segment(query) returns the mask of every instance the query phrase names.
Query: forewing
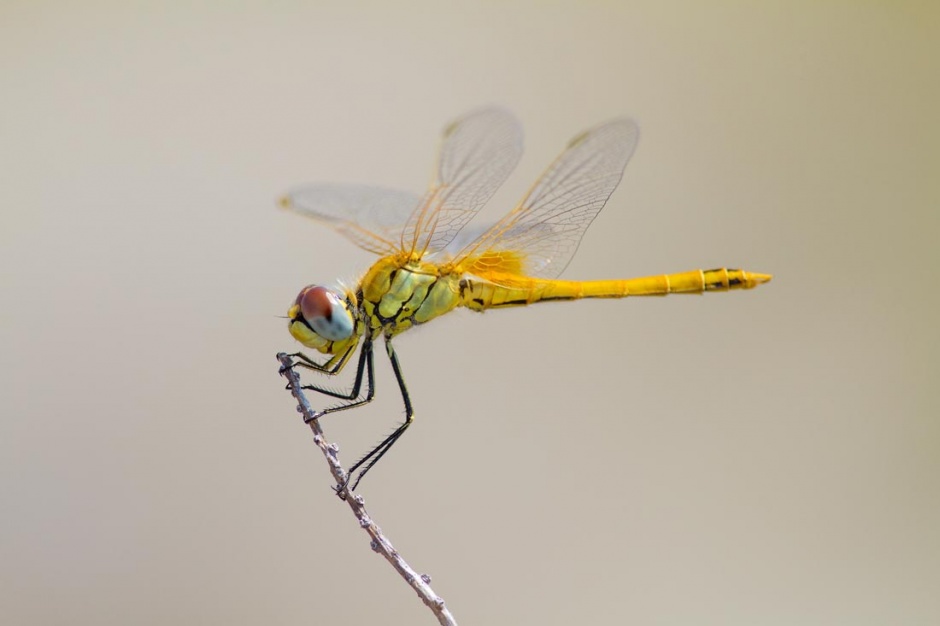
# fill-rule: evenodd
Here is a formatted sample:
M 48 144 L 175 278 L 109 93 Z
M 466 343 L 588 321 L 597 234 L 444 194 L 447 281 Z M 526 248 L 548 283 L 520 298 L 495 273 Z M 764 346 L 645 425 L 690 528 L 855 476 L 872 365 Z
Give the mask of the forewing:
M 598 126 L 575 137 L 564 151 L 543 174 L 519 205 L 459 254 L 457 261 L 469 272 L 484 276 L 502 273 L 521 274 L 541 278 L 555 278 L 564 270 L 574 255 L 585 232 L 620 182 L 625 168 L 637 145 L 638 129 L 633 120 L 619 119 Z
M 322 184 L 296 188 L 281 199 L 281 206 L 296 213 L 327 223 L 360 247 L 379 255 L 393 254 L 399 250 L 400 235 L 404 224 L 420 202 L 420 197 L 409 192 L 362 185 Z
M 422 201 L 409 218 L 401 236 L 401 249 L 423 253 L 443 250 L 492 196 L 513 170 L 521 157 L 523 142 L 521 123 L 509 112 L 499 107 L 487 107 L 470 112 L 447 126 L 444 130 L 438 156 L 435 177 Z

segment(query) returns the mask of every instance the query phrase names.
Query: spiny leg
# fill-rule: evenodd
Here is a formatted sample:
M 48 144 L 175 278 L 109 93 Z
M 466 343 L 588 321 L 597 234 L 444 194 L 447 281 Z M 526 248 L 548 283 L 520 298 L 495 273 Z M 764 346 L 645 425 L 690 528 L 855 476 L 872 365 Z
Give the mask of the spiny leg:
M 401 436 L 414 420 L 414 413 L 409 395 L 402 375 L 401 368 L 390 338 L 386 336 L 386 350 L 394 371 L 402 396 L 406 412 L 405 421 L 399 426 L 387 437 L 352 466 L 348 472 L 346 483 L 337 491 L 342 491 L 348 484 L 354 472 L 365 463 L 365 467 L 358 475 L 351 488 L 354 491 L 364 476 L 384 455 Z
M 327 414 L 360 406 L 371 402 L 374 397 L 374 374 L 373 343 L 371 339 L 366 339 L 362 345 L 356 377 L 351 390 L 347 393 L 312 385 L 303 385 L 302 389 L 315 391 L 331 397 L 351 401 L 347 403 L 318 411 L 315 417 L 316 420 Z M 364 376 L 368 379 L 366 396 L 360 399 L 360 392 Z M 331 375 L 336 373 L 320 370 L 324 373 Z
M 336 375 L 345 367 L 354 351 L 356 346 L 352 344 L 342 355 L 334 355 L 322 364 L 312 359 L 302 352 L 297 352 L 286 355 L 295 360 L 288 366 L 281 366 L 281 373 L 286 370 L 296 367 L 301 367 L 323 374 L 330 376 Z M 287 384 L 285 388 L 289 389 L 291 384 Z M 306 389 L 311 387 L 302 387 Z
M 287 355 L 297 360 L 291 367 L 301 367 L 332 376 L 336 374 L 344 368 L 355 349 L 355 345 L 351 345 L 342 355 L 332 357 L 322 364 L 315 361 L 302 352 L 298 352 Z

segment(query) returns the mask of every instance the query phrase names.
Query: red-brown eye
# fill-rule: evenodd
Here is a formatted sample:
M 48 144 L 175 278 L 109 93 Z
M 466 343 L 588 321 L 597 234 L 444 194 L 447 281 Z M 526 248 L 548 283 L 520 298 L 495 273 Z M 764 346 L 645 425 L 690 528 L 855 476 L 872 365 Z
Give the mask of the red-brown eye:
M 308 322 L 319 317 L 323 317 L 328 320 L 332 318 L 333 305 L 330 299 L 328 290 L 323 287 L 317 286 L 308 288 L 301 292 L 299 299 L 302 314 Z
M 345 339 L 351 336 L 354 328 L 353 319 L 344 302 L 337 294 L 321 286 L 311 286 L 306 288 L 299 294 L 296 302 L 300 305 L 301 314 L 308 324 L 316 333 L 325 338 L 334 341 Z

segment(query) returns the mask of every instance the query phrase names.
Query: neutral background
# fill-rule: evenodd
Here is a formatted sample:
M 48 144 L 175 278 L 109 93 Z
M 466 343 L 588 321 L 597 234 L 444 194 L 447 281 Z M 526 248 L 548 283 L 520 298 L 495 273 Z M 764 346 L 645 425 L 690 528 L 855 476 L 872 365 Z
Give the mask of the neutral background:
M 277 195 L 300 182 L 355 181 L 420 190 L 428 179 L 438 134 L 448 120 L 482 103 L 501 103 L 517 112 L 528 130 L 526 157 L 492 206 L 506 211 L 573 134 L 625 113 L 638 119 L 644 135 L 622 185 L 587 236 L 566 278 L 611 278 L 725 265 L 775 273 L 774 282 L 755 291 L 694 297 L 558 304 L 479 315 L 460 312 L 401 337 L 397 345 L 419 415 L 413 428 L 360 490 L 384 530 L 466 624 L 940 624 L 940 418 L 938 305 L 940 19 L 931 2 L 752 2 L 367 4 L 355 8 L 291 2 L 128 9 L 125 4 L 5 2 L 0 6 L 0 600 L 4 624 L 433 624 L 434 619 L 381 559 L 330 488 L 329 475 L 277 374 L 276 351 L 296 349 L 280 317 L 303 284 L 355 278 L 371 259 L 324 227 L 274 209 Z M 380 357 L 375 405 L 324 424 L 348 462 L 389 431 L 403 414 L 390 369 Z

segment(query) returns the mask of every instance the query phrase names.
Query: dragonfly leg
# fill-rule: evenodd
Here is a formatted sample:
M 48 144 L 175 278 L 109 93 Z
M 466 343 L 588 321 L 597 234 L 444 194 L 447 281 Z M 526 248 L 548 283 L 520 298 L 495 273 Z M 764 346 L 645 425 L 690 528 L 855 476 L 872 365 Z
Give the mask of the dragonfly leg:
M 348 472 L 347 482 L 337 490 L 342 491 L 348 484 L 352 476 L 362 465 L 366 464 L 352 485 L 351 490 L 355 490 L 358 485 L 367 472 L 378 462 L 414 421 L 414 413 L 409 395 L 402 375 L 401 368 L 390 338 L 386 337 L 386 350 L 394 371 L 402 396 L 406 412 L 405 421 L 400 425 L 387 437 L 374 448 L 355 463 Z
M 344 392 L 314 385 L 302 385 L 302 389 L 309 390 L 351 402 L 319 411 L 315 417 L 317 419 L 329 413 L 352 408 L 371 402 L 374 396 L 374 373 L 373 344 L 370 338 L 363 343 L 357 368 L 356 378 L 350 391 Z M 365 397 L 359 397 L 364 378 L 367 378 L 367 391 Z M 318 370 L 331 376 L 337 372 Z
M 354 345 L 348 348 L 342 355 L 332 357 L 322 364 L 315 361 L 302 352 L 291 353 L 287 356 L 298 360 L 293 363 L 291 367 L 301 367 L 329 375 L 334 375 L 341 371 L 348 361 L 354 351 L 355 347 Z

